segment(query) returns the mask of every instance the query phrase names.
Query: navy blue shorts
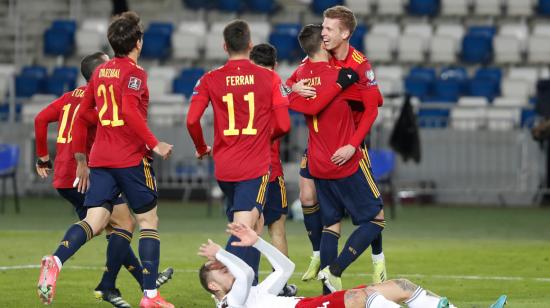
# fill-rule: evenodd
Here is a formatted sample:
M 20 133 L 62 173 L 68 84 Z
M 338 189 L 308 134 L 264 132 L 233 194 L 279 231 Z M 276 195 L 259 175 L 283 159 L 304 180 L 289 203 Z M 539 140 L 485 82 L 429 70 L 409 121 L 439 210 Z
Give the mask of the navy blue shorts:
M 264 224 L 268 226 L 279 220 L 282 215 L 288 215 L 288 208 L 286 190 L 285 184 L 283 176 L 279 176 L 273 181 L 269 183 L 267 194 L 267 199 L 265 205 L 263 209 L 264 220 Z
M 324 179 L 314 179 L 319 200 L 323 226 L 330 226 L 341 221 L 344 215 L 344 211 L 348 211 L 354 225 L 358 225 L 369 222 L 375 218 L 383 207 L 383 203 L 379 192 L 366 159 L 361 159 L 357 172 L 346 178 L 330 180 Z
M 265 204 L 266 196 L 268 192 L 269 174 L 253 179 L 244 181 L 234 182 L 217 181 L 226 198 L 226 215 L 231 223 L 233 220 L 233 213 L 240 211 L 251 211 L 256 207 L 260 213 L 262 213 L 262 209 Z
M 58 193 L 65 199 L 72 204 L 79 219 L 82 220 L 86 217 L 87 211 L 87 207 L 84 206 L 85 194 L 80 193 L 76 188 L 66 188 L 62 189 L 57 189 Z M 117 205 L 126 203 L 122 196 L 118 196 L 116 200 L 113 203 L 113 205 Z
M 144 158 L 138 166 L 125 168 L 90 168 L 90 187 L 86 195 L 84 207 L 94 207 L 114 205 L 119 195 L 123 193 L 127 200 L 130 208 L 137 214 L 141 214 L 149 211 L 155 207 L 158 195 L 155 176 L 149 160 Z
M 300 176 L 304 178 L 310 179 L 314 179 L 314 177 L 310 174 L 309 170 L 308 165 L 307 148 L 306 148 L 302 157 L 300 167 Z

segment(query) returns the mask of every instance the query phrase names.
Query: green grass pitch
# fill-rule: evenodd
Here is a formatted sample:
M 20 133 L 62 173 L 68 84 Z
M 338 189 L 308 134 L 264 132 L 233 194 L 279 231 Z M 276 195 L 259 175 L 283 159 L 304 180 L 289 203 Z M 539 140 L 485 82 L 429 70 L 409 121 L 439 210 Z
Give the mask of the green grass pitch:
M 389 278 L 405 277 L 439 294 L 446 296 L 459 307 L 486 307 L 501 294 L 509 294 L 509 307 L 550 307 L 550 209 L 496 209 L 462 208 L 404 207 L 399 211 L 397 220 L 389 220 L 384 235 L 384 247 Z M 41 307 L 36 292 L 38 269 L 29 267 L 38 265 L 41 257 L 55 249 L 65 230 L 75 219 L 68 204 L 60 198 L 33 199 L 25 198 L 22 203 L 23 214 L 15 215 L 9 203 L 7 213 L 0 215 L 0 307 Z M 162 288 L 161 293 L 178 307 L 213 307 L 213 301 L 200 287 L 196 272 L 202 261 L 196 254 L 198 246 L 209 238 L 223 245 L 227 237 L 224 233 L 225 220 L 219 213 L 207 219 L 205 205 L 160 201 L 161 269 L 172 265 L 176 270 L 174 279 Z M 54 307 L 110 307 L 105 303 L 98 303 L 93 297 L 92 292 L 101 276 L 106 244 L 105 238 L 101 236 L 92 240 L 67 263 L 60 275 Z M 290 257 L 296 264 L 296 272 L 303 271 L 309 261 L 310 247 L 301 222 L 289 222 L 287 227 Z M 344 275 L 344 288 L 370 282 L 370 248 Z M 122 269 L 117 283 L 125 298 L 136 308 L 141 297 L 138 286 L 128 273 Z M 315 296 L 321 292 L 318 282 L 302 283 L 296 273 L 289 282 L 297 284 L 300 296 Z M 351 230 L 351 223 L 346 220 L 341 246 Z M 136 236 L 132 244 L 135 250 L 138 241 Z M 264 261 L 262 271 L 270 269 Z

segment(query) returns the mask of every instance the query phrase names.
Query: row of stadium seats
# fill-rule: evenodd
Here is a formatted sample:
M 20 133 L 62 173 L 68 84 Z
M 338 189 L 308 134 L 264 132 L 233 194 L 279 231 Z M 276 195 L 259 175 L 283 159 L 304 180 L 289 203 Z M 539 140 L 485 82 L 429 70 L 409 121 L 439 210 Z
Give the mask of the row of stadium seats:
M 311 5 L 312 11 L 317 14 L 322 14 L 325 9 L 335 5 L 346 5 L 357 14 L 400 15 L 432 16 L 440 14 L 447 16 L 465 16 L 471 13 L 481 16 L 499 16 L 503 14 L 510 16 L 530 16 L 536 13 L 543 15 L 550 15 L 550 0 L 545 0 L 312 0 Z M 215 9 L 227 12 L 239 12 L 249 11 L 268 14 L 276 11 L 277 3 L 273 0 L 215 0 L 211 1 L 195 0 L 184 0 L 185 6 L 190 9 Z
M 482 107 L 491 103 L 496 106 L 526 106 L 534 95 L 537 80 L 549 77 L 548 68 L 524 67 L 515 67 L 505 71 L 497 67 L 482 67 L 469 74 L 465 67 L 452 67 L 442 68 L 439 72 L 433 67 L 414 67 L 407 71 L 401 66 L 393 65 L 385 66 L 381 65 L 374 68 L 381 91 L 386 95 L 398 95 L 406 93 L 419 98 L 424 102 L 435 102 L 460 103 L 466 97 L 476 97 Z M 27 98 L 39 93 L 52 94 L 58 96 L 76 86 L 78 77 L 78 69 L 74 67 L 55 67 L 48 76 L 47 68 L 40 66 L 27 66 L 22 68 L 20 73 L 15 78 L 16 97 Z M 158 97 L 171 94 L 180 94 L 189 98 L 197 81 L 206 71 L 201 68 L 185 68 L 179 71 L 174 67 L 166 66 L 153 66 L 148 71 L 148 85 L 152 97 Z M 281 64 L 278 69 L 283 79 L 288 78 L 296 65 Z
M 537 13 L 543 15 L 550 15 L 550 0 L 348 0 L 344 1 L 332 0 L 313 0 L 313 10 L 319 12 L 337 3 L 346 5 L 357 14 L 371 15 L 375 14 L 380 15 L 393 15 L 397 16 L 409 14 L 419 16 L 434 16 L 439 14 L 445 16 L 467 16 L 471 14 L 479 16 L 531 16 Z
M 386 62 L 392 62 L 396 60 L 403 63 L 422 63 L 426 61 L 434 63 L 455 63 L 460 61 L 473 64 L 478 63 L 485 64 L 493 62 L 500 64 L 517 64 L 525 62 L 532 63 L 550 63 L 550 24 L 535 24 L 530 34 L 528 24 L 520 23 L 503 24 L 498 30 L 493 26 L 472 26 L 466 29 L 460 24 L 440 24 L 434 28 L 428 23 L 415 23 L 407 24 L 402 31 L 399 25 L 394 23 L 381 23 L 373 26 L 365 37 L 366 53 L 371 61 Z
M 435 69 L 431 68 L 416 67 L 411 69 L 409 73 L 404 79 L 405 92 L 417 97 L 424 101 L 447 102 L 457 102 L 461 96 L 471 96 L 480 97 L 487 102 L 492 102 L 497 105 L 526 105 L 531 97 L 535 94 L 535 88 L 537 80 L 548 75 L 548 71 L 530 67 L 518 68 L 511 68 L 505 77 L 500 68 L 479 68 L 470 79 L 465 68 L 458 67 L 452 68 L 444 68 L 438 75 Z M 383 71 L 377 76 L 383 91 L 397 82 L 402 81 L 395 72 L 393 76 L 387 71 Z M 386 87 L 384 83 L 390 84 Z M 395 66 L 394 70 L 399 69 Z
M 359 25 L 351 39 L 351 44 L 360 50 L 364 50 L 371 61 L 380 62 L 423 63 L 427 61 L 435 63 L 455 63 L 460 60 L 465 63 L 477 63 L 518 64 L 526 62 L 531 64 L 550 63 L 550 24 L 542 23 L 535 24 L 530 31 L 527 23 L 504 23 L 498 29 L 493 26 L 472 26 L 466 29 L 460 24 L 443 23 L 433 27 L 429 23 L 408 23 L 402 28 L 398 23 L 381 23 L 373 25 L 369 31 L 365 25 Z M 151 22 L 145 31 L 142 57 L 153 59 L 166 59 L 171 56 L 175 59 L 193 59 L 222 60 L 227 57 L 222 47 L 222 33 L 226 22 L 214 22 L 208 27 L 204 21 L 183 21 L 175 28 L 172 23 Z M 51 55 L 70 55 L 74 49 L 74 44 L 68 42 L 76 42 L 77 55 L 84 55 L 107 48 L 106 38 L 107 20 L 97 19 L 87 19 L 77 31 L 74 21 L 54 21 L 51 28 L 44 33 L 44 53 Z M 270 42 L 278 48 L 278 55 L 281 60 L 297 61 L 304 56 L 296 38 L 301 28 L 300 24 L 280 24 L 272 25 L 267 22 L 256 21 L 251 23 L 253 42 Z

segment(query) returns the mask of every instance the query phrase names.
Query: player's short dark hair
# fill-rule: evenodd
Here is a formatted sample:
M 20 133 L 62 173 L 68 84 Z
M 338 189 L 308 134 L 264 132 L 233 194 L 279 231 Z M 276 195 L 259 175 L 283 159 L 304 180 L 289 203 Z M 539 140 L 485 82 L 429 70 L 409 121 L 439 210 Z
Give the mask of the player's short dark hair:
M 323 14 L 324 18 L 338 19 L 344 28 L 350 31 L 350 36 L 355 31 L 357 24 L 356 19 L 352 11 L 348 8 L 344 6 L 339 5 L 335 6 L 329 8 L 325 10 Z
M 321 43 L 322 43 L 322 38 L 321 33 L 323 28 L 322 25 L 316 24 L 310 24 L 303 27 L 299 34 L 298 39 L 301 47 L 304 52 L 310 57 L 319 52 Z
M 207 264 L 203 264 L 200 269 L 199 272 L 199 276 L 200 282 L 203 288 L 207 291 L 212 294 L 215 292 L 208 287 L 209 280 L 209 276 L 210 270 Z
M 137 43 L 143 36 L 143 27 L 140 21 L 138 14 L 132 11 L 129 11 L 115 17 L 114 18 L 108 28 L 108 40 L 114 51 L 116 57 L 122 57 L 126 56 L 135 48 Z
M 247 50 L 250 43 L 251 38 L 250 31 L 249 27 L 246 21 L 240 20 L 235 20 L 226 25 L 223 31 L 223 35 L 225 44 L 227 49 L 230 54 L 235 53 L 241 53 Z
M 277 61 L 277 51 L 275 47 L 268 43 L 256 44 L 251 51 L 250 55 L 250 59 L 256 64 L 273 69 Z
M 82 59 L 81 64 L 81 68 L 80 66 L 81 73 L 86 80 L 87 81 L 89 81 L 93 73 L 97 67 L 101 64 L 105 62 L 105 61 L 104 57 L 108 57 L 105 53 L 101 52 L 97 52 L 95 53 L 87 56 Z

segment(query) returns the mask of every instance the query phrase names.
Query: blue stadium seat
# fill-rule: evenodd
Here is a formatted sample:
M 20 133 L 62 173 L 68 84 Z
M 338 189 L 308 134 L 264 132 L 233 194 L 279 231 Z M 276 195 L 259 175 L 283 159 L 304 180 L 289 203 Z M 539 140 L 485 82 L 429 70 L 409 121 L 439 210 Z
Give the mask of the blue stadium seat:
M 449 79 L 447 80 L 439 79 L 435 81 L 434 88 L 434 95 L 433 100 L 439 102 L 457 102 L 459 97 L 461 94 L 461 81 L 454 79 Z
M 73 53 L 74 47 L 74 34 L 66 31 L 66 30 L 50 28 L 44 32 L 44 54 L 48 55 L 59 56 L 67 56 Z
M 245 2 L 240 0 L 222 0 L 224 1 L 219 1 L 218 5 L 218 9 L 222 11 L 231 12 L 240 12 L 244 10 L 245 8 Z
M 154 22 L 149 25 L 147 30 L 145 31 L 143 41 L 143 46 L 141 54 L 144 58 L 155 59 L 165 59 L 169 57 L 171 50 L 171 38 L 173 30 L 173 24 L 170 23 Z
M 350 39 L 350 44 L 355 48 L 361 52 L 365 52 L 364 39 L 364 35 L 367 33 L 368 29 L 366 25 L 360 24 L 356 26 L 356 28 Z
M 422 99 L 431 95 L 434 82 L 436 78 L 435 70 L 432 68 L 427 68 L 415 67 L 417 68 L 412 68 L 408 75 L 405 79 L 405 92 L 410 95 L 418 97 Z
M 491 26 L 475 26 L 470 28 L 468 32 L 465 36 L 462 43 L 462 61 L 469 63 L 479 63 L 481 64 L 490 62 L 492 60 L 493 50 L 493 38 L 496 32 L 496 28 Z
M 312 7 L 313 12 L 317 14 L 322 14 L 326 9 L 336 5 L 343 5 L 343 0 L 313 0 L 311 5 Z
M 449 118 L 450 111 L 447 109 L 420 108 L 418 112 L 418 122 L 420 127 L 425 128 L 444 128 L 448 126 Z
M 52 94 L 59 96 L 66 92 L 73 90 L 76 86 L 77 78 L 79 73 L 77 67 L 56 67 L 51 76 L 47 79 L 46 86 L 46 92 Z
M 197 82 L 204 74 L 205 70 L 201 68 L 186 68 L 188 69 L 183 69 L 179 77 L 173 80 L 173 92 L 176 93 L 185 95 L 188 98 L 190 98 L 193 92 L 193 90 Z
M 30 97 L 37 93 L 44 92 L 46 83 L 47 72 L 46 68 L 41 66 L 27 66 L 22 69 L 20 74 L 16 76 L 15 83 L 16 97 Z
M 390 180 L 392 172 L 395 168 L 395 154 L 392 150 L 369 149 L 368 152 L 372 167 L 372 172 L 374 177 L 377 182 Z
M 59 29 L 64 30 L 68 32 L 73 34 L 75 33 L 77 28 L 77 24 L 75 20 L 54 20 L 52 24 L 51 28 L 55 29 Z
M 5 188 L 7 179 L 11 179 L 13 186 L 13 192 L 15 209 L 16 213 L 20 212 L 19 200 L 19 196 L 17 188 L 17 182 L 16 178 L 20 155 L 20 149 L 19 145 L 15 144 L 0 144 L 0 179 L 2 182 L 3 190 L 2 188 L 1 197 L 2 201 L 1 204 L 0 213 L 4 213 L 5 209 L 4 206 L 4 202 L 7 192 Z
M 451 67 L 442 69 L 439 78 L 435 83 L 434 94 L 433 100 L 440 102 L 454 102 L 458 101 L 459 96 L 463 95 L 467 93 L 467 83 L 468 77 L 466 69 L 462 67 Z
M 493 68 L 479 68 L 474 77 L 469 82 L 469 90 L 468 95 L 473 96 L 481 96 L 485 97 L 490 101 L 491 101 L 500 94 L 500 84 L 502 77 L 502 72 L 500 68 L 493 67 Z
M 550 0 L 539 0 L 538 3 L 538 10 L 539 14 L 544 15 L 550 15 Z
M 248 0 L 247 3 L 247 7 L 252 11 L 258 12 L 259 13 L 263 13 L 267 14 L 272 13 L 277 9 L 277 5 L 275 1 L 273 0 Z
M 438 14 L 440 6 L 440 1 L 438 0 L 410 0 L 409 6 L 408 9 L 410 14 L 415 15 L 421 15 L 434 16 Z
M 272 31 L 269 37 L 269 43 L 273 45 L 277 48 L 278 58 L 280 60 L 296 60 L 300 59 L 303 55 L 298 42 L 297 37 L 301 28 L 301 24 L 279 24 L 274 26 Z
M 531 109 L 523 108 L 521 112 L 521 127 L 533 128 L 535 123 L 536 115 L 537 117 L 535 110 Z
M 76 26 L 76 21 L 72 20 L 56 20 L 52 23 L 51 27 L 44 32 L 44 53 L 48 55 L 59 56 L 67 56 L 71 54 L 74 50 Z

